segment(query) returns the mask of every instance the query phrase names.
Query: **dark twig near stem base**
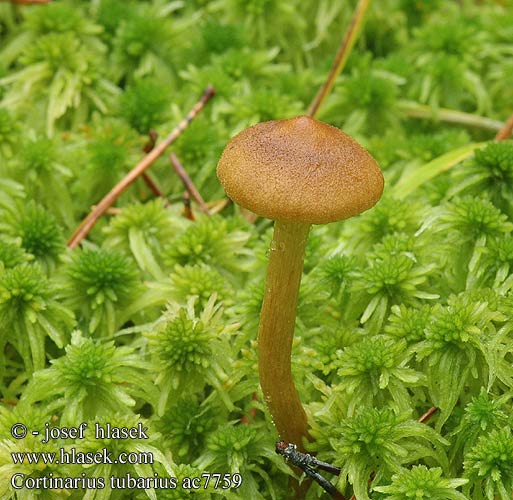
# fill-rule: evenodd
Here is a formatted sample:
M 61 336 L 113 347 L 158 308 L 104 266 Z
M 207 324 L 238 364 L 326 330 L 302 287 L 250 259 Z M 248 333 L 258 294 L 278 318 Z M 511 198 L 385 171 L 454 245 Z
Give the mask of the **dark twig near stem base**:
M 201 209 L 205 214 L 210 215 L 210 212 L 206 204 L 201 195 L 190 178 L 185 169 L 178 159 L 174 153 L 170 153 L 170 160 L 175 171 L 179 177 L 188 193 L 193 200 L 199 205 Z
M 187 115 L 168 136 L 149 153 L 107 194 L 81 223 L 70 238 L 67 243 L 70 248 L 75 248 L 87 236 L 98 220 L 120 195 L 161 156 L 169 145 L 173 143 L 195 117 L 214 94 L 214 88 L 210 85 L 205 91 L 203 95 Z

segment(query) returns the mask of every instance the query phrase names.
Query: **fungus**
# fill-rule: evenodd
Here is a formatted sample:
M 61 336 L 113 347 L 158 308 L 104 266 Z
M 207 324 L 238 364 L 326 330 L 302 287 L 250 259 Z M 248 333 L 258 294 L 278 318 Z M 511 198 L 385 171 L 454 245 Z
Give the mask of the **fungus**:
M 332 222 L 352 217 L 372 207 L 381 197 L 384 183 L 382 174 L 375 160 L 353 139 L 335 127 L 306 116 L 299 116 L 291 119 L 263 122 L 240 132 L 227 145 L 218 164 L 217 174 L 228 196 L 235 202 L 261 216 L 275 220 L 258 335 L 258 358 L 260 382 L 265 400 L 281 439 L 298 445 L 303 450 L 302 440 L 309 437 L 306 415 L 298 396 L 291 373 L 291 353 L 298 296 L 303 267 L 304 252 L 311 225 Z

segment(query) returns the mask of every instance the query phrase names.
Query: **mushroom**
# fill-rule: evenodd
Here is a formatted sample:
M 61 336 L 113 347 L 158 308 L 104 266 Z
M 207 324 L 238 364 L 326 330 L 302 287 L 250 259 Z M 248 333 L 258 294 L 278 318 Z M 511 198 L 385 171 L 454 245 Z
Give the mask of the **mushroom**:
M 303 438 L 309 438 L 307 420 L 293 381 L 291 370 L 291 353 L 299 289 L 302 273 L 305 248 L 311 225 L 332 222 L 352 217 L 372 207 L 381 197 L 384 184 L 383 176 L 376 162 L 368 152 L 348 135 L 336 128 L 307 116 L 299 116 L 291 119 L 263 122 L 242 131 L 228 143 L 218 164 L 217 175 L 228 196 L 238 204 L 261 216 L 275 220 L 274 235 L 271 244 L 265 291 L 261 312 L 258 336 L 258 361 L 260 382 L 264 397 L 280 438 L 303 449 Z

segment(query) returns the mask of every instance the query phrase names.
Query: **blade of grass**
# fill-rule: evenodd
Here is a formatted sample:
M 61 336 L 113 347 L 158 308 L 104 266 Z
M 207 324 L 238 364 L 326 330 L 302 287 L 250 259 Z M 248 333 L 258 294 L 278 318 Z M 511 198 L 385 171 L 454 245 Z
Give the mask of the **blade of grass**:
M 399 199 L 405 198 L 423 184 L 449 169 L 456 164 L 468 158 L 474 154 L 475 150 L 485 146 L 487 142 L 472 143 L 449 152 L 416 169 L 401 179 L 393 188 L 394 196 Z M 496 135 L 494 140 L 505 140 L 509 138 L 513 130 L 513 113 L 506 122 L 502 126 Z M 465 113 L 455 112 L 461 115 Z
M 396 198 L 403 199 L 416 190 L 418 187 L 446 171 L 456 164 L 472 156 L 475 150 L 482 147 L 487 143 L 483 142 L 481 143 L 472 143 L 456 149 L 449 152 L 416 169 L 405 177 L 401 178 L 397 184 L 392 189 Z

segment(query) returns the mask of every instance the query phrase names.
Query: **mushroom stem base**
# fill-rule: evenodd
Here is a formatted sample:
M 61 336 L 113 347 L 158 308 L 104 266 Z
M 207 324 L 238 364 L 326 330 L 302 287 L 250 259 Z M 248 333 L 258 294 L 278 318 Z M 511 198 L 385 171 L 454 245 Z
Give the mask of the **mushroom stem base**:
M 260 382 L 266 402 L 281 440 L 297 444 L 303 451 L 303 438 L 309 438 L 307 419 L 294 384 L 291 369 L 291 354 L 299 290 L 302 274 L 305 248 L 310 228 L 310 224 L 276 221 L 273 240 L 271 244 L 265 291 L 261 313 L 258 338 L 259 368 Z

